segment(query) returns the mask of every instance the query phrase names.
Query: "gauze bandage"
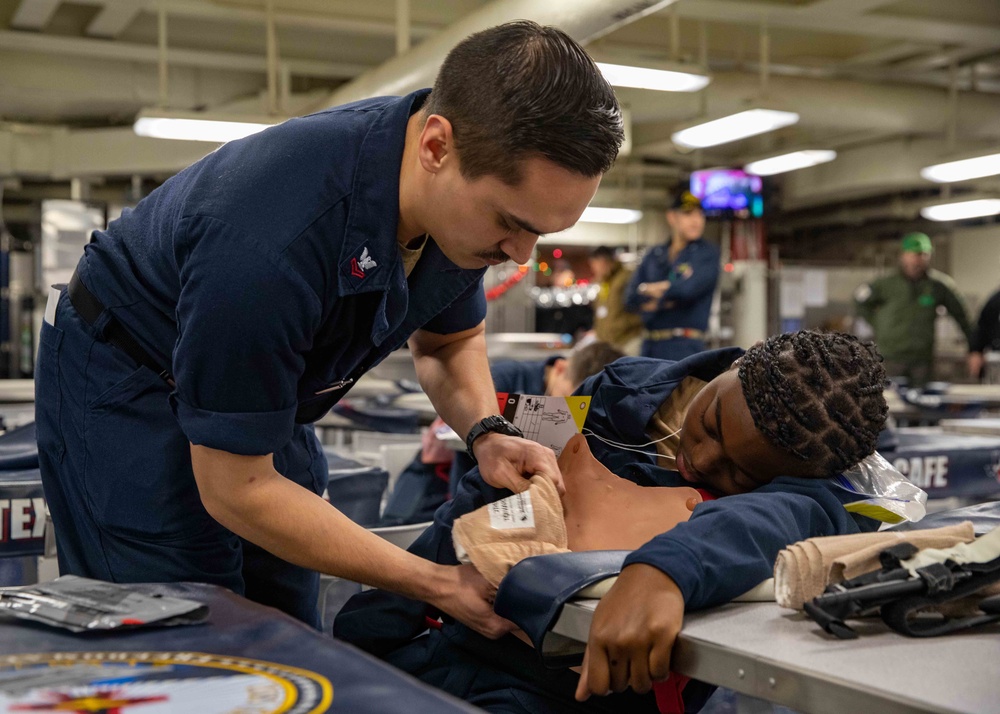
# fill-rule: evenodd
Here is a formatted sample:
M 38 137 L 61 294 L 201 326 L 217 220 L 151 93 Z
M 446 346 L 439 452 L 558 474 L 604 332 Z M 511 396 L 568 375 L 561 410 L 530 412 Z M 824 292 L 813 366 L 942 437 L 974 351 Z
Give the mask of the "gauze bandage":
M 888 547 L 905 542 L 920 548 L 945 548 L 973 541 L 974 533 L 972 523 L 967 521 L 960 524 L 934 529 L 907 531 L 886 531 L 811 538 L 792 545 L 778 553 L 774 572 L 776 601 L 783 607 L 801 609 L 804 603 L 822 594 L 828 584 L 840 582 L 879 569 L 879 554 Z
M 472 563 L 488 582 L 496 587 L 514 564 L 527 557 L 553 553 L 568 552 L 566 528 L 560 498 L 553 484 L 542 476 L 537 475 L 531 478 L 529 488 L 525 491 L 484 506 L 457 519 L 453 526 L 453 541 L 459 562 Z

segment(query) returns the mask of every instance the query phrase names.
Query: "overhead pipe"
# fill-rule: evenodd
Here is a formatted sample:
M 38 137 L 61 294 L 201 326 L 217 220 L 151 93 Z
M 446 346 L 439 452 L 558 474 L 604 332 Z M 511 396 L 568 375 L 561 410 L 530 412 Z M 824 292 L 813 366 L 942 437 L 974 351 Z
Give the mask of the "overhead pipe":
M 157 17 L 158 39 L 157 55 L 158 75 L 158 95 L 160 107 L 166 108 L 169 102 L 168 87 L 168 31 L 166 10 L 161 2 L 158 8 Z
M 396 54 L 400 55 L 409 51 L 411 46 L 411 22 L 410 17 L 411 13 L 410 0 L 397 0 L 396 7 Z
M 669 6 L 676 0 L 575 0 L 571 2 L 541 2 L 537 0 L 496 0 L 469 14 L 407 52 L 360 76 L 334 91 L 323 104 L 324 108 L 374 96 L 387 95 L 401 95 L 433 84 L 439 68 L 450 49 L 471 34 L 493 26 L 520 19 L 529 19 L 544 25 L 555 25 L 582 44 L 588 43 L 625 25 Z

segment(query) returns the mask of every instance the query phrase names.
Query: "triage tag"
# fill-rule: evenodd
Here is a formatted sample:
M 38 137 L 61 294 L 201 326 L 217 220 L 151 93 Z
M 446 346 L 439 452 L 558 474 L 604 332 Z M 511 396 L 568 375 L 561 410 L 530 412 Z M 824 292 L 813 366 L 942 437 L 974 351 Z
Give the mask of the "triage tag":
M 530 493 L 526 491 L 492 503 L 488 506 L 491 527 L 500 530 L 527 528 L 535 528 L 535 523 Z

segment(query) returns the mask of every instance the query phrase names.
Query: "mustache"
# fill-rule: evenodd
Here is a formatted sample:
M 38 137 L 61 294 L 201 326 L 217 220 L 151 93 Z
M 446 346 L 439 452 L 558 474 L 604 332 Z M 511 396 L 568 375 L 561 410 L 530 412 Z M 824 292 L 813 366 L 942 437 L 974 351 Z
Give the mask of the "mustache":
M 494 249 L 496 250 L 484 251 L 475 254 L 480 258 L 486 260 L 505 262 L 509 261 L 511 257 L 499 249 Z

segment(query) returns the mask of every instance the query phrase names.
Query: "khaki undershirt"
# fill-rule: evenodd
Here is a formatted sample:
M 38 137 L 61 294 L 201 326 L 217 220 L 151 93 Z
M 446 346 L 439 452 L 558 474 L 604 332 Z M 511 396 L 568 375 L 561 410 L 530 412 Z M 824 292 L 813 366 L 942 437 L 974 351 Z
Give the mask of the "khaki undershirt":
M 651 440 L 665 439 L 656 442 L 655 446 L 658 453 L 664 456 L 675 457 L 679 446 L 680 436 L 678 432 L 681 428 L 691 402 L 708 382 L 692 377 L 686 377 L 673 391 L 651 418 L 647 426 L 649 436 Z M 669 464 L 662 464 L 667 468 L 672 468 L 672 457 Z M 664 439 L 669 433 L 674 435 Z
M 403 264 L 405 276 L 409 277 L 416 265 L 427 243 L 427 236 L 426 234 L 419 239 L 419 243 L 415 248 L 410 248 L 400 242 L 399 249 Z

